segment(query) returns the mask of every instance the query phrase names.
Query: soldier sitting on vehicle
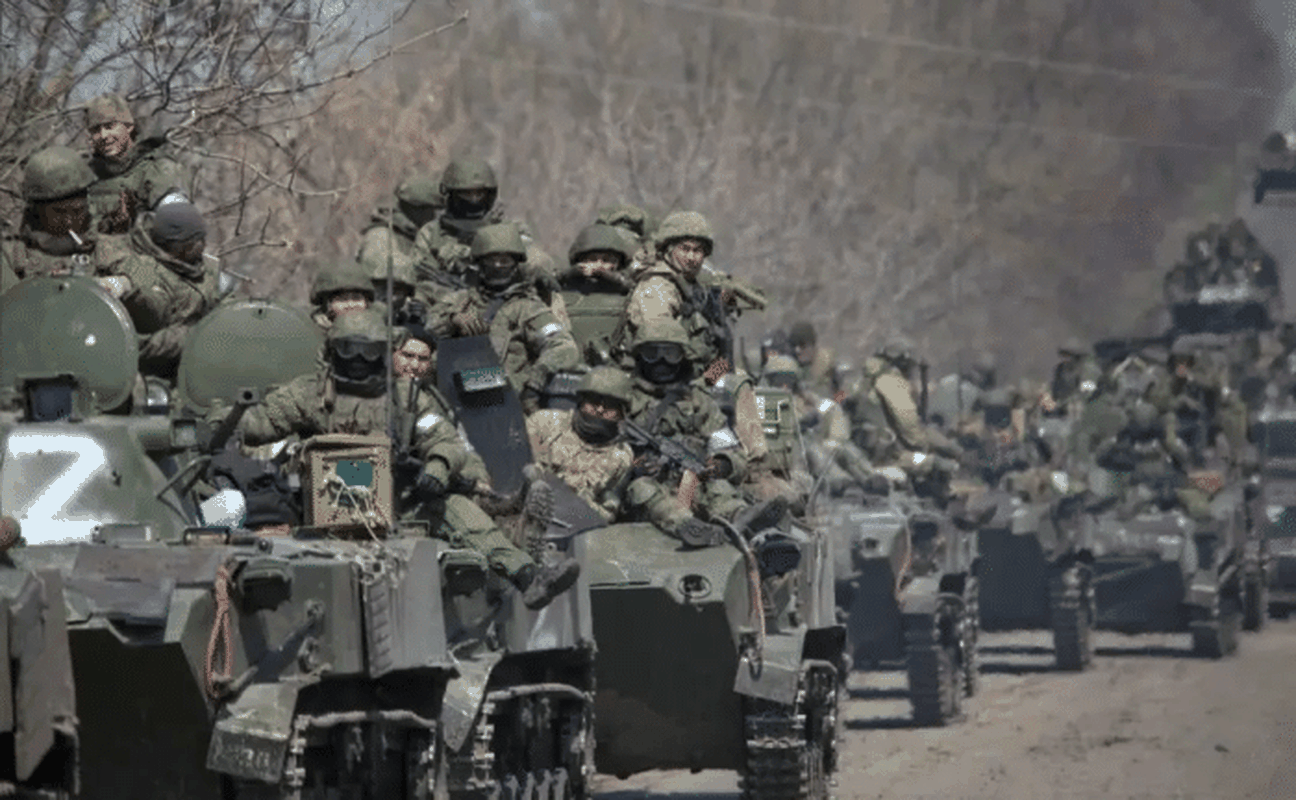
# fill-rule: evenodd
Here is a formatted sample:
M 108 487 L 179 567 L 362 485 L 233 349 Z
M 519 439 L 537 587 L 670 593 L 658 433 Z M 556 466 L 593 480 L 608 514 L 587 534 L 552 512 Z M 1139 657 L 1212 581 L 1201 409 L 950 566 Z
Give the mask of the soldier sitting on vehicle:
M 1115 435 L 1110 437 L 1099 446 L 1093 462 L 1118 477 L 1117 488 L 1127 516 L 1131 516 L 1146 508 L 1154 506 L 1162 510 L 1179 507 L 1195 519 L 1210 520 L 1209 494 L 1191 481 L 1184 460 L 1186 449 L 1164 417 L 1152 403 L 1141 399 L 1134 402 L 1123 415 L 1123 424 Z
M 164 204 L 157 212 L 147 212 L 140 216 L 129 235 L 129 251 L 99 267 L 109 291 L 122 300 L 140 337 L 140 369 L 142 374 L 174 379 L 185 339 L 191 327 L 219 302 L 219 275 L 215 266 L 207 263 L 204 256 L 207 228 L 203 217 L 191 203 L 181 201 Z
M 690 546 L 715 546 L 727 541 L 723 527 L 715 520 L 729 520 L 747 535 L 757 534 L 782 522 L 788 505 L 777 500 L 751 505 L 733 486 L 742 481 L 746 467 L 741 454 L 730 449 L 707 461 L 706 454 L 712 438 L 727 438 L 736 443 L 736 436 L 727 428 L 727 420 L 686 357 L 686 333 L 677 321 L 662 318 L 643 326 L 631 349 L 635 375 L 626 430 L 636 455 L 636 476 L 627 487 L 624 507 L 629 517 L 648 521 Z M 767 535 L 762 540 L 770 542 L 771 558 L 789 557 L 786 541 Z
M 620 512 L 622 496 L 633 461 L 632 449 L 622 440 L 620 427 L 630 403 L 631 381 L 627 374 L 615 367 L 602 366 L 594 368 L 584 376 L 576 392 L 576 410 L 541 410 L 530 416 L 527 423 L 534 462 L 569 485 L 607 521 L 612 522 Z
M 554 373 L 575 369 L 581 362 L 580 353 L 570 331 L 540 298 L 522 270 L 527 254 L 521 235 L 511 223 L 482 227 L 474 236 L 472 250 L 472 267 L 466 288 L 444 294 L 430 310 L 431 327 L 438 338 L 481 335 L 488 335 L 505 372 L 528 412 L 538 408 L 540 399 Z
M 43 275 L 94 274 L 98 265 L 124 251 L 126 244 L 121 236 L 98 236 L 92 233 L 87 191 L 96 178 L 79 154 L 67 147 L 55 146 L 38 151 L 28 159 L 23 172 L 22 194 L 25 205 L 21 226 L 16 235 L 0 240 L 0 271 L 8 272 L 3 280 L 10 282 Z
M 851 419 L 853 439 L 876 468 L 883 469 L 893 467 L 901 471 L 920 493 L 942 502 L 946 498 L 946 491 L 961 450 L 942 434 L 923 425 L 909 379 L 917 364 L 912 344 L 902 337 L 895 337 L 864 363 L 859 384 L 847 389 L 843 405 Z
M 569 249 L 569 268 L 558 277 L 568 315 L 572 322 L 572 330 L 587 362 L 594 364 L 612 363 L 616 349 L 613 340 L 621 326 L 626 299 L 633 285 L 628 270 L 633 253 L 624 231 L 607 225 L 597 224 L 586 227 L 579 233 Z
M 392 428 L 401 437 L 394 460 L 400 473 L 415 465 L 406 477 L 398 513 L 429 521 L 434 535 L 484 554 L 491 568 L 521 590 L 527 607 L 540 608 L 574 584 L 580 564 L 569 559 L 542 566 L 511 542 L 466 493 L 480 491 L 486 478 L 485 466 L 461 438 L 453 417 L 434 392 L 424 391 L 407 379 L 396 382 L 397 397 L 388 400 L 385 355 L 388 344 L 384 323 L 372 310 L 342 315 L 328 331 L 327 366 L 315 373 L 304 375 L 268 393 L 261 404 L 249 408 L 238 424 L 245 444 L 265 444 L 295 434 L 305 437 L 327 433 L 387 434 L 389 417 L 394 417 Z M 224 408 L 213 411 L 213 419 L 224 419 Z
M 407 275 L 411 284 L 415 283 L 415 242 L 419 229 L 435 220 L 444 203 L 438 182 L 433 178 L 415 174 L 403 180 L 395 190 L 392 203 L 378 207 L 372 215 L 362 233 L 361 243 L 356 258 L 375 278 L 386 278 L 389 259 L 393 270 L 402 275 Z
M 341 315 L 368 309 L 375 302 L 375 292 L 372 281 L 363 266 L 356 261 L 341 260 L 336 262 L 323 265 L 317 271 L 311 287 L 310 300 L 314 307 L 311 317 L 326 332 Z
M 622 233 L 626 239 L 631 256 L 630 271 L 634 273 L 647 266 L 651 258 L 651 243 L 653 232 L 653 224 L 648 213 L 641 208 L 630 203 L 622 202 L 601 208 L 595 224 L 612 226 Z
M 836 372 L 836 364 L 834 356 L 830 349 L 818 343 L 815 329 L 812 323 L 804 320 L 795 323 L 789 330 L 788 337 L 796 362 L 800 368 L 799 384 L 803 388 L 823 397 L 832 398 L 840 388 Z
M 138 214 L 156 210 L 167 201 L 188 201 L 184 168 L 161 151 L 165 138 L 158 136 L 139 141 L 135 119 L 124 98 L 116 94 L 106 94 L 95 98 L 87 104 L 85 121 L 91 144 L 89 165 L 97 179 L 88 192 L 93 227 L 101 233 L 122 234 L 131 229 Z
M 494 170 L 482 159 L 458 158 L 451 161 L 442 174 L 438 189 L 445 208 L 437 219 L 423 226 L 416 237 L 413 256 L 421 293 L 431 301 L 435 301 L 448 290 L 462 289 L 469 283 L 473 260 L 472 243 L 478 231 L 484 227 L 508 222 L 516 227 L 524 245 L 523 276 L 532 283 L 538 295 L 565 322 L 565 315 L 556 280 L 556 268 L 552 258 L 535 244 L 526 225 L 520 220 L 509 220 L 498 201 L 499 187 Z

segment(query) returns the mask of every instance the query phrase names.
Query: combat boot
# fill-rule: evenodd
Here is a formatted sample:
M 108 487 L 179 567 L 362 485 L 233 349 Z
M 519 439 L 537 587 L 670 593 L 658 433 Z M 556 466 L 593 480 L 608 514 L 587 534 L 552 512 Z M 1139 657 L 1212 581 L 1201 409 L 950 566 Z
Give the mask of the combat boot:
M 562 558 L 543 565 L 534 571 L 526 570 L 526 574 L 532 577 L 528 585 L 524 587 L 522 597 L 524 605 L 531 610 L 538 610 L 548 605 L 556 597 L 571 588 L 579 576 L 581 566 L 576 560 L 569 557 Z
M 732 521 L 735 527 L 750 539 L 755 534 L 768 528 L 781 527 L 788 509 L 788 504 L 785 499 L 778 497 L 759 502 L 744 508 L 735 513 Z

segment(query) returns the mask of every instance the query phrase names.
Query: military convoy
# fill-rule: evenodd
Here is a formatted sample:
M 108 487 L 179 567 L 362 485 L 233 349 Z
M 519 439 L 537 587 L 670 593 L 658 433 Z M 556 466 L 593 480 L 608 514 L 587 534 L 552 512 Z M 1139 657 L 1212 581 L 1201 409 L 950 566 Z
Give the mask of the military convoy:
M 391 455 L 386 439 L 333 434 L 300 443 L 306 518 L 287 535 L 261 535 L 240 527 L 245 495 L 234 489 L 212 492 L 210 466 L 231 426 L 205 427 L 202 411 L 217 399 L 253 404 L 274 364 L 276 381 L 314 366 L 320 335 L 305 316 L 272 303 L 248 301 L 225 305 L 196 330 L 181 367 L 179 414 L 156 414 L 147 397 L 137 405 L 131 329 L 122 307 L 86 278 L 28 280 L 0 300 L 0 331 L 8 350 L 0 371 L 14 409 L 0 417 L 5 446 L 0 501 L 21 526 L 26 543 L 10 550 L 11 620 L 44 635 L 15 640 L 19 715 L 37 701 L 41 716 L 18 716 L 26 733 L 16 740 L 15 781 L 95 797 L 430 797 L 440 789 L 454 796 L 584 796 L 590 774 L 593 648 L 588 593 L 578 589 L 537 614 L 522 607 L 516 592 L 500 588 L 477 553 L 457 549 L 391 517 Z M 271 345 L 280 359 L 257 358 Z

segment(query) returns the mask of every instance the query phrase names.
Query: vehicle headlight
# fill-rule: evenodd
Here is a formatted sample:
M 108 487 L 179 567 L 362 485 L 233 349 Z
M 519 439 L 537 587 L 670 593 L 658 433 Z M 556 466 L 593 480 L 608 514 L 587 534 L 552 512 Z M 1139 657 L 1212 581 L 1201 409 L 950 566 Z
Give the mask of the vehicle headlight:
M 1051 482 L 1054 489 L 1060 494 L 1068 494 L 1070 486 L 1069 475 L 1063 471 L 1054 471 L 1051 476 Z
M 1265 514 L 1270 523 L 1276 524 L 1283 515 L 1286 510 L 1286 507 L 1281 505 L 1268 505 L 1265 509 Z

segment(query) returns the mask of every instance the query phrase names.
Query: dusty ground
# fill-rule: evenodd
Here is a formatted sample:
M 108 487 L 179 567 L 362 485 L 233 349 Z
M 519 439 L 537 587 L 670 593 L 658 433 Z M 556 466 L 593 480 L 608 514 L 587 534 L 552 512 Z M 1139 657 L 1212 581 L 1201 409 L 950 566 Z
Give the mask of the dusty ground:
M 854 674 L 847 704 L 843 764 L 836 793 L 839 798 L 943 798 L 951 800 L 1062 798 L 1070 799 L 1296 798 L 1296 621 L 1271 624 L 1261 635 L 1246 634 L 1237 657 L 1215 663 L 1187 657 L 1188 635 L 1128 636 L 1100 633 L 1094 669 L 1079 676 L 1052 672 L 1048 637 L 1036 633 L 992 634 L 983 638 L 985 667 L 981 692 L 969 702 L 967 721 L 945 729 L 911 729 L 901 673 Z M 601 798 L 702 796 L 716 800 L 737 796 L 735 773 L 662 772 L 640 775 L 624 781 L 601 777 L 597 785 Z

